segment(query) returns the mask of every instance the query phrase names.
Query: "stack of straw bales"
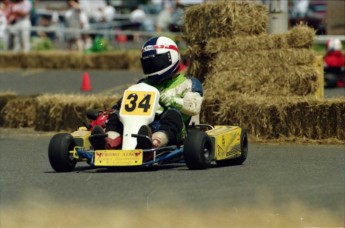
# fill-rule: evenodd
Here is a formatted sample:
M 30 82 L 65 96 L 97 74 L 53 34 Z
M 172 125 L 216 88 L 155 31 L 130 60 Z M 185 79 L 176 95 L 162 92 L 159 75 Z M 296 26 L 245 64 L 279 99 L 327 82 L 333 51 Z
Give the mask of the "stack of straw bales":
M 22 127 L 34 127 L 35 130 L 46 131 L 59 131 L 63 130 L 72 131 L 83 125 L 83 120 L 86 120 L 86 111 L 90 109 L 109 110 L 116 101 L 117 101 L 118 97 L 113 97 L 97 95 L 66 95 L 62 94 L 50 95 L 46 94 L 35 97 L 16 97 L 9 100 L 7 102 L 1 110 L 1 116 L 3 120 L 2 126 L 15 128 Z M 2 97 L 0 96 L 0 101 Z
M 58 52 L 51 52 L 46 52 L 15 53 L 0 53 L 0 68 L 33 68 L 56 69 L 140 69 L 140 63 L 139 59 L 140 53 L 139 51 L 122 51 L 98 53 L 91 54 L 77 53 L 66 52 L 62 51 Z
M 259 139 L 296 138 L 322 139 L 331 138 L 345 139 L 345 101 L 340 99 L 332 101 L 323 101 L 315 96 L 316 92 L 319 87 L 318 79 L 319 73 L 315 67 L 316 54 L 311 48 L 315 34 L 314 30 L 304 25 L 300 25 L 283 34 L 267 35 L 268 11 L 265 6 L 250 2 L 218 1 L 188 8 L 185 15 L 184 36 L 188 45 L 188 53 L 191 64 L 187 73 L 196 77 L 203 82 L 205 93 L 202 121 L 214 124 L 222 124 L 239 125 L 245 128 Z

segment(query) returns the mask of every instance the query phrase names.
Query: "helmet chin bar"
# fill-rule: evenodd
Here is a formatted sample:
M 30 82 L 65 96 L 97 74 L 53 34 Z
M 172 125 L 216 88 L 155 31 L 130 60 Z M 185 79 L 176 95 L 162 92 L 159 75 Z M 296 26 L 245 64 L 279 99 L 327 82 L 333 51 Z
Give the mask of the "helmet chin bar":
M 178 61 L 173 69 L 173 70 L 163 73 L 165 74 L 148 76 L 146 80 L 147 80 L 149 84 L 157 85 L 158 84 L 164 83 L 165 81 L 170 79 L 174 77 L 178 71 L 180 64 L 179 66 L 179 61 Z
M 145 75 L 146 74 L 150 74 L 158 72 L 172 65 L 171 55 L 170 52 L 166 52 L 166 53 L 151 55 L 147 57 L 142 57 L 141 59 L 142 67 Z

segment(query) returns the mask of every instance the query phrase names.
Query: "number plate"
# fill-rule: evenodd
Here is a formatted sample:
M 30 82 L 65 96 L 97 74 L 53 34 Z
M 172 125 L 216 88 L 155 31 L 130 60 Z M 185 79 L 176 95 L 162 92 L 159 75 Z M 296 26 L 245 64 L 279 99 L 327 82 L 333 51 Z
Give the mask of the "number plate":
M 141 150 L 97 150 L 99 151 L 95 151 L 95 156 L 94 165 L 97 166 L 134 166 L 141 165 L 143 160 L 143 151 Z
M 150 116 L 152 113 L 154 108 L 154 104 L 156 93 L 152 91 L 133 91 L 127 90 L 124 95 L 120 111 L 121 115 L 131 115 Z

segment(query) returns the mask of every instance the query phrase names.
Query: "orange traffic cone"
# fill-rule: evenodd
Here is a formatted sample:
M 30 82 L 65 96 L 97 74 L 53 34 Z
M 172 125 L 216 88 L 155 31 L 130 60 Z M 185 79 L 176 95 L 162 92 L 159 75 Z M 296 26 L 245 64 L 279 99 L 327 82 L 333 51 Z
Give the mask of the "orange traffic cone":
M 88 72 L 84 72 L 83 75 L 81 90 L 84 91 L 90 91 L 92 89 L 91 86 L 90 80 Z

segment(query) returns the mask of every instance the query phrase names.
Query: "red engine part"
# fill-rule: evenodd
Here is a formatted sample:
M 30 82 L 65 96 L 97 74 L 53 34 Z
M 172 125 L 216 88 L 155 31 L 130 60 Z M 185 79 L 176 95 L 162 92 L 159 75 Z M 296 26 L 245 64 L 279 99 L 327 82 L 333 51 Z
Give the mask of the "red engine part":
M 109 114 L 105 112 L 101 112 L 103 113 L 100 113 L 96 119 L 92 121 L 91 121 L 90 125 L 91 123 L 91 127 L 90 131 L 91 130 L 96 126 L 99 126 L 103 128 L 105 128 L 105 124 L 108 118 Z

